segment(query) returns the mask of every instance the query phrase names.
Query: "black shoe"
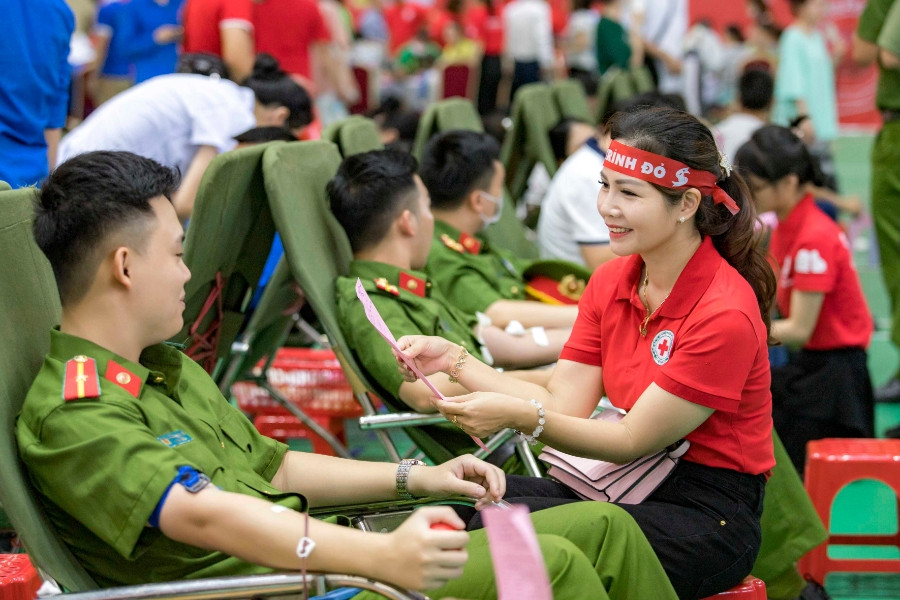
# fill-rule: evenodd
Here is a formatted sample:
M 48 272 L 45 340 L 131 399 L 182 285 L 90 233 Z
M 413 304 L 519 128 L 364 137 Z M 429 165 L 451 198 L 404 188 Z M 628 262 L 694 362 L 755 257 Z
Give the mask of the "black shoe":
M 874 390 L 874 396 L 875 402 L 882 403 L 896 403 L 900 402 L 900 378 L 894 377 L 886 383 Z
M 806 586 L 796 600 L 832 600 L 830 595 L 826 592 L 825 588 L 808 575 L 806 576 L 807 584 Z

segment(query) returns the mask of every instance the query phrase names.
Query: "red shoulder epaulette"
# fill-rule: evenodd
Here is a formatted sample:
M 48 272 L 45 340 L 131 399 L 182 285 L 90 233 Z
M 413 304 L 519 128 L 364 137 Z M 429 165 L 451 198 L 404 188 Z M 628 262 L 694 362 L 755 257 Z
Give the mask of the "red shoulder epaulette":
M 101 394 L 98 371 L 96 361 L 83 355 L 78 355 L 67 361 L 65 365 L 62 392 L 63 400 L 67 402 L 72 400 L 88 398 L 98 398 Z
M 419 278 L 405 272 L 401 272 L 399 278 L 400 287 L 420 297 L 425 297 L 426 291 L 426 282 Z

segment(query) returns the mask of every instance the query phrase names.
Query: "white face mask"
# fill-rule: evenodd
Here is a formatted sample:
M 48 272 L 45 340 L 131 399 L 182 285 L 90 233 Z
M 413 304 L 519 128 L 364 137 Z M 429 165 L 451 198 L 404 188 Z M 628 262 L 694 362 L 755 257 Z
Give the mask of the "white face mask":
M 484 198 L 495 205 L 496 207 L 494 214 L 490 217 L 480 214 L 483 223 L 483 227 L 487 227 L 499 221 L 501 217 L 503 205 L 503 197 L 502 195 L 498 197 L 482 190 L 480 192 Z

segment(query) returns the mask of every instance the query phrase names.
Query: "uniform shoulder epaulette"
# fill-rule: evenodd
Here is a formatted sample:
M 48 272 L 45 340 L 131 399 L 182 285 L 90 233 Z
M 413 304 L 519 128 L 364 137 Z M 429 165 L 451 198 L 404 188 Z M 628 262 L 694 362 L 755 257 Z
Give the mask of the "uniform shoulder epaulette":
M 68 401 L 89 398 L 98 398 L 101 394 L 100 384 L 96 360 L 83 355 L 77 355 L 65 363 L 62 390 L 62 397 L 64 401 Z
M 396 296 L 399 296 L 399 288 L 394 285 L 389 283 L 386 278 L 380 277 L 382 278 L 375 278 L 374 281 L 376 285 L 377 289 L 384 291 Z

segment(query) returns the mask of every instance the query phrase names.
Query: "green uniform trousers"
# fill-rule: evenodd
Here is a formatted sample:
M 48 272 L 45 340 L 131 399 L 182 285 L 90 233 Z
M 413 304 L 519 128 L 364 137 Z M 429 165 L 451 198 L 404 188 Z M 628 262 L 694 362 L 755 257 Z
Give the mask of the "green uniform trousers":
M 612 504 L 595 502 L 577 502 L 536 512 L 532 517 L 553 590 L 554 600 L 639 600 L 652 598 L 656 600 L 676 599 L 676 595 L 656 555 L 634 520 L 624 510 Z M 425 592 L 432 598 L 493 599 L 497 597 L 493 568 L 484 529 L 471 532 L 467 548 L 469 557 L 462 577 L 438 589 Z M 373 600 L 379 596 L 366 592 L 356 597 L 360 600 Z
M 900 121 L 886 122 L 876 138 L 872 154 L 871 205 L 875 230 L 879 249 L 882 273 L 890 300 L 892 313 L 891 339 L 896 347 L 900 348 L 900 168 Z

